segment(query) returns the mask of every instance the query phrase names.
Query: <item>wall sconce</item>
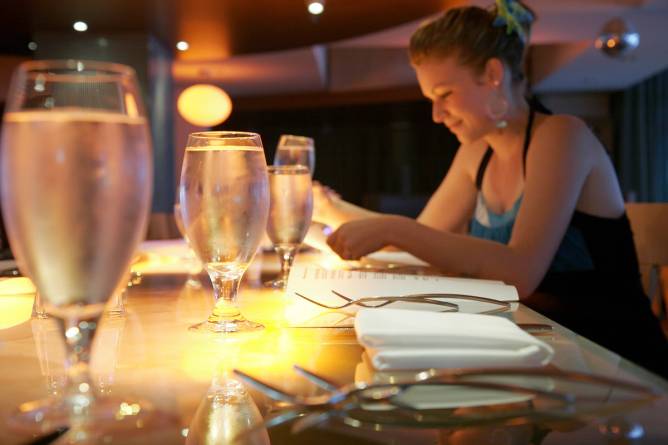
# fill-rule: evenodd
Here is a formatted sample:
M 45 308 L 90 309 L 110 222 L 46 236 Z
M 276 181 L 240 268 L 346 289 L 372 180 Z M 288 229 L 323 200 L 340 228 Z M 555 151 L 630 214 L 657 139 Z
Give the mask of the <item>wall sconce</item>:
M 325 4 L 325 0 L 306 0 L 306 2 L 307 8 L 310 14 L 315 15 L 319 15 L 323 13 Z
M 231 113 L 232 109 L 232 102 L 228 94 L 222 89 L 214 85 L 206 84 L 197 84 L 189 87 L 182 91 L 177 100 L 177 108 L 181 116 L 188 122 L 194 125 L 202 127 L 211 127 L 219 124 L 225 121 Z
M 614 58 L 623 56 L 635 50 L 639 45 L 640 41 L 639 34 L 631 25 L 620 18 L 614 18 L 606 23 L 600 33 L 595 42 L 595 47 L 607 55 Z

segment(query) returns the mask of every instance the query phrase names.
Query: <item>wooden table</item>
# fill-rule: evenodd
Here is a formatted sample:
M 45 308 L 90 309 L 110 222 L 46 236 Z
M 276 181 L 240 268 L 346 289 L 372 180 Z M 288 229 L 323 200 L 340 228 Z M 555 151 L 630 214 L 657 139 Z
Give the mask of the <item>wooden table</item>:
M 248 318 L 264 323 L 267 329 L 253 335 L 211 337 L 190 332 L 187 327 L 205 319 L 212 306 L 212 295 L 205 276 L 198 277 L 205 283 L 201 288 L 186 283 L 187 275 L 174 273 L 153 274 L 145 274 L 139 283 L 128 289 L 123 316 L 105 317 L 97 335 L 92 368 L 96 380 L 106 392 L 150 401 L 168 415 L 168 420 L 157 428 L 144 428 L 141 435 L 117 443 L 157 443 L 164 445 L 185 443 L 215 443 L 195 438 L 211 435 L 211 428 L 229 428 L 234 409 L 218 409 L 217 414 L 202 419 L 204 411 L 196 416 L 198 406 L 210 404 L 207 392 L 223 385 L 231 369 L 238 368 L 291 392 L 314 395 L 319 390 L 292 370 L 293 363 L 313 370 L 341 384 L 352 382 L 366 375 L 361 357 L 363 352 L 351 329 L 324 329 L 286 328 L 283 313 L 286 297 L 280 292 L 245 283 L 241 291 L 240 304 Z M 412 444 L 489 443 L 527 444 L 668 443 L 668 402 L 666 382 L 614 354 L 559 326 L 521 304 L 510 316 L 517 323 L 548 323 L 554 325 L 554 332 L 540 337 L 556 349 L 553 364 L 559 368 L 602 374 L 641 383 L 650 387 L 659 395 L 656 400 L 637 406 L 611 403 L 614 391 L 608 388 L 590 390 L 599 400 L 598 407 L 590 411 L 565 412 L 560 419 L 531 416 L 495 422 L 484 422 L 486 414 L 496 414 L 507 406 L 443 410 L 443 425 L 380 416 L 374 427 L 353 428 L 337 421 L 291 436 L 289 424 L 275 428 L 247 443 L 297 444 L 304 443 L 408 443 Z M 33 295 L 0 296 L 0 370 L 0 416 L 6 420 L 20 403 L 45 397 L 62 388 L 62 349 L 53 320 L 29 318 Z M 614 437 L 600 432 L 611 417 L 613 425 L 642 426 L 644 433 L 641 442 L 613 442 Z M 251 391 L 252 398 L 244 402 L 251 411 L 254 404 L 261 415 L 278 412 L 279 406 L 257 391 Z M 24 444 L 30 437 L 13 432 L 5 422 L 0 422 L 0 444 Z M 457 426 L 458 414 L 468 426 Z M 466 414 L 475 414 L 477 420 L 472 422 Z

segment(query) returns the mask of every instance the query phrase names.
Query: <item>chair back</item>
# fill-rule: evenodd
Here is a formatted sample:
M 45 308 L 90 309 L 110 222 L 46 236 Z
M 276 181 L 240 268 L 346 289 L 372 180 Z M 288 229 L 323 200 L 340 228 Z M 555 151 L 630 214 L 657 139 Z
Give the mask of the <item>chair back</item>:
M 665 316 L 665 310 L 668 282 L 662 282 L 662 269 L 668 269 L 668 203 L 626 203 L 626 211 L 630 222 L 640 266 L 643 284 L 645 290 L 652 300 L 652 305 L 658 316 Z

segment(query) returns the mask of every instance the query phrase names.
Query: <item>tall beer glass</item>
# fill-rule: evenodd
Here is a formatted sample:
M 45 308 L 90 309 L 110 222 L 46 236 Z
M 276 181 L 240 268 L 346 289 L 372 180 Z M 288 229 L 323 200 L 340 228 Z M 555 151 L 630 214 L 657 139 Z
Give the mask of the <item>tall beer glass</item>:
M 1 164 L 2 204 L 11 247 L 19 263 L 35 284 L 47 313 L 56 319 L 66 342 L 66 362 L 68 382 L 64 395 L 64 405 L 69 409 L 69 424 L 74 437 L 87 440 L 88 432 L 96 430 L 85 426 L 102 418 L 113 419 L 120 406 L 113 399 L 96 398 L 89 373 L 91 346 L 104 306 L 127 272 L 134 251 L 144 234 L 150 205 L 152 177 L 152 160 L 148 126 L 133 69 L 122 65 L 72 60 L 25 62 L 13 74 L 3 121 Z M 21 406 L 21 418 L 48 428 L 60 420 L 49 423 L 49 415 L 58 416 L 58 409 L 51 410 L 38 402 Z
M 310 173 L 307 167 L 300 165 L 269 166 L 270 202 L 270 210 L 267 228 L 267 233 L 273 244 L 281 265 L 281 272 L 277 279 L 266 283 L 267 286 L 279 289 L 286 289 L 290 270 L 296 254 L 303 241 L 311 223 L 313 205 L 312 186 Z

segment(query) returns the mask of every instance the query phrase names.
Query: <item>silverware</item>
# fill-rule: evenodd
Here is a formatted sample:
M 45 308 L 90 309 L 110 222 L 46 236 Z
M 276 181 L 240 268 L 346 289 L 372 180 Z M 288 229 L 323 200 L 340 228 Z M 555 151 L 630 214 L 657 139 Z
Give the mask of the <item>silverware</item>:
M 355 383 L 341 386 L 335 390 L 323 395 L 309 396 L 303 396 L 294 394 L 290 394 L 274 386 L 249 375 L 237 369 L 232 370 L 241 380 L 257 389 L 273 399 L 307 408 L 314 408 L 333 407 L 346 404 L 351 402 L 355 404 L 373 402 L 378 403 L 387 402 L 402 391 L 404 385 L 394 383 L 378 384 Z
M 331 291 L 333 293 L 347 302 L 340 305 L 330 305 L 316 301 L 316 300 L 299 293 L 295 292 L 296 295 L 312 303 L 324 308 L 335 310 L 343 309 L 353 305 L 358 305 L 367 308 L 377 308 L 386 306 L 399 301 L 431 304 L 448 307 L 456 311 L 459 309 L 458 305 L 428 298 L 424 298 L 409 296 L 400 297 L 396 296 L 386 297 L 366 297 L 354 300 L 344 296 L 336 291 Z M 367 304 L 369 303 L 378 303 L 376 304 Z
M 528 332 L 533 333 L 547 333 L 553 331 L 553 326 L 548 324 L 538 323 L 517 323 L 518 327 Z
M 56 429 L 43 435 L 37 437 L 29 441 L 24 445 L 47 445 L 52 443 L 69 431 L 69 426 L 64 426 Z
M 375 296 L 353 299 L 342 294 L 334 290 L 330 290 L 334 294 L 346 302 L 338 305 L 326 304 L 297 292 L 294 293 L 301 298 L 326 309 L 337 310 L 356 305 L 367 308 L 376 308 L 383 307 L 396 302 L 405 302 L 431 304 L 439 306 L 444 306 L 455 310 L 455 312 L 459 310 L 459 305 L 450 302 L 442 301 L 442 299 L 450 299 L 482 302 L 495 305 L 500 307 L 494 309 L 482 312 L 484 314 L 491 314 L 499 312 L 503 312 L 511 308 L 511 302 L 464 294 L 446 293 L 427 293 L 409 294 L 402 296 Z
M 398 414 L 412 416 L 419 423 L 429 418 L 420 410 L 400 402 L 396 397 L 411 387 L 428 385 L 439 386 L 467 386 L 475 388 L 498 390 L 547 398 L 560 403 L 557 413 L 563 415 L 562 409 L 569 410 L 571 405 L 577 401 L 589 399 L 569 393 L 560 393 L 523 387 L 518 385 L 492 383 L 488 381 L 467 381 L 465 378 L 487 376 L 550 377 L 574 382 L 612 386 L 642 393 L 645 397 L 642 402 L 658 397 L 651 389 L 642 385 L 604 376 L 570 371 L 563 371 L 555 367 L 543 368 L 494 368 L 443 370 L 432 369 L 415 374 L 413 380 L 383 384 L 356 384 L 338 385 L 328 378 L 296 365 L 295 371 L 329 393 L 324 395 L 305 397 L 288 393 L 237 370 L 233 371 L 249 384 L 275 399 L 295 403 L 290 409 L 251 427 L 237 436 L 237 440 L 263 428 L 268 428 L 297 419 L 291 427 L 291 432 L 296 433 L 321 424 L 335 417 L 340 418 L 344 424 L 354 427 L 370 426 L 374 428 L 380 424 L 370 421 L 364 417 L 358 418 L 358 411 L 373 413 L 377 411 L 367 411 L 363 406 L 376 400 L 396 408 Z M 524 417 L 537 413 L 533 407 L 507 415 Z M 378 389 L 382 397 L 367 397 L 364 392 Z
M 304 396 L 288 393 L 272 385 L 236 369 L 232 371 L 243 381 L 273 399 L 291 404 L 292 408 L 249 428 L 238 435 L 234 440 L 238 440 L 251 434 L 260 429 L 272 427 L 298 418 L 290 431 L 296 433 L 323 423 L 334 417 L 348 418 L 347 412 L 354 409 L 362 409 L 366 405 L 386 405 L 409 412 L 418 412 L 419 410 L 396 399 L 402 393 L 412 387 L 425 386 L 464 386 L 479 389 L 489 389 L 546 398 L 568 405 L 574 401 L 573 395 L 557 393 L 502 383 L 460 380 L 454 377 L 460 374 L 453 374 L 453 379 L 446 380 L 443 375 L 426 377 L 422 382 L 414 380 L 397 382 L 368 384 L 362 382 L 343 385 L 339 385 L 327 378 L 295 365 L 294 370 L 321 388 L 327 390 L 326 394 L 315 396 Z M 491 370 L 484 370 L 485 374 Z
M 641 393 L 650 398 L 659 396 L 649 388 L 643 385 L 623 380 L 595 374 L 591 374 L 574 371 L 565 371 L 551 366 L 543 368 L 474 368 L 451 370 L 445 370 L 431 369 L 417 373 L 413 376 L 415 382 L 437 382 L 444 381 L 448 382 L 452 381 L 459 382 L 459 379 L 474 376 L 488 376 L 492 375 L 501 376 L 535 377 L 547 377 L 579 383 L 585 383 L 609 386 Z

